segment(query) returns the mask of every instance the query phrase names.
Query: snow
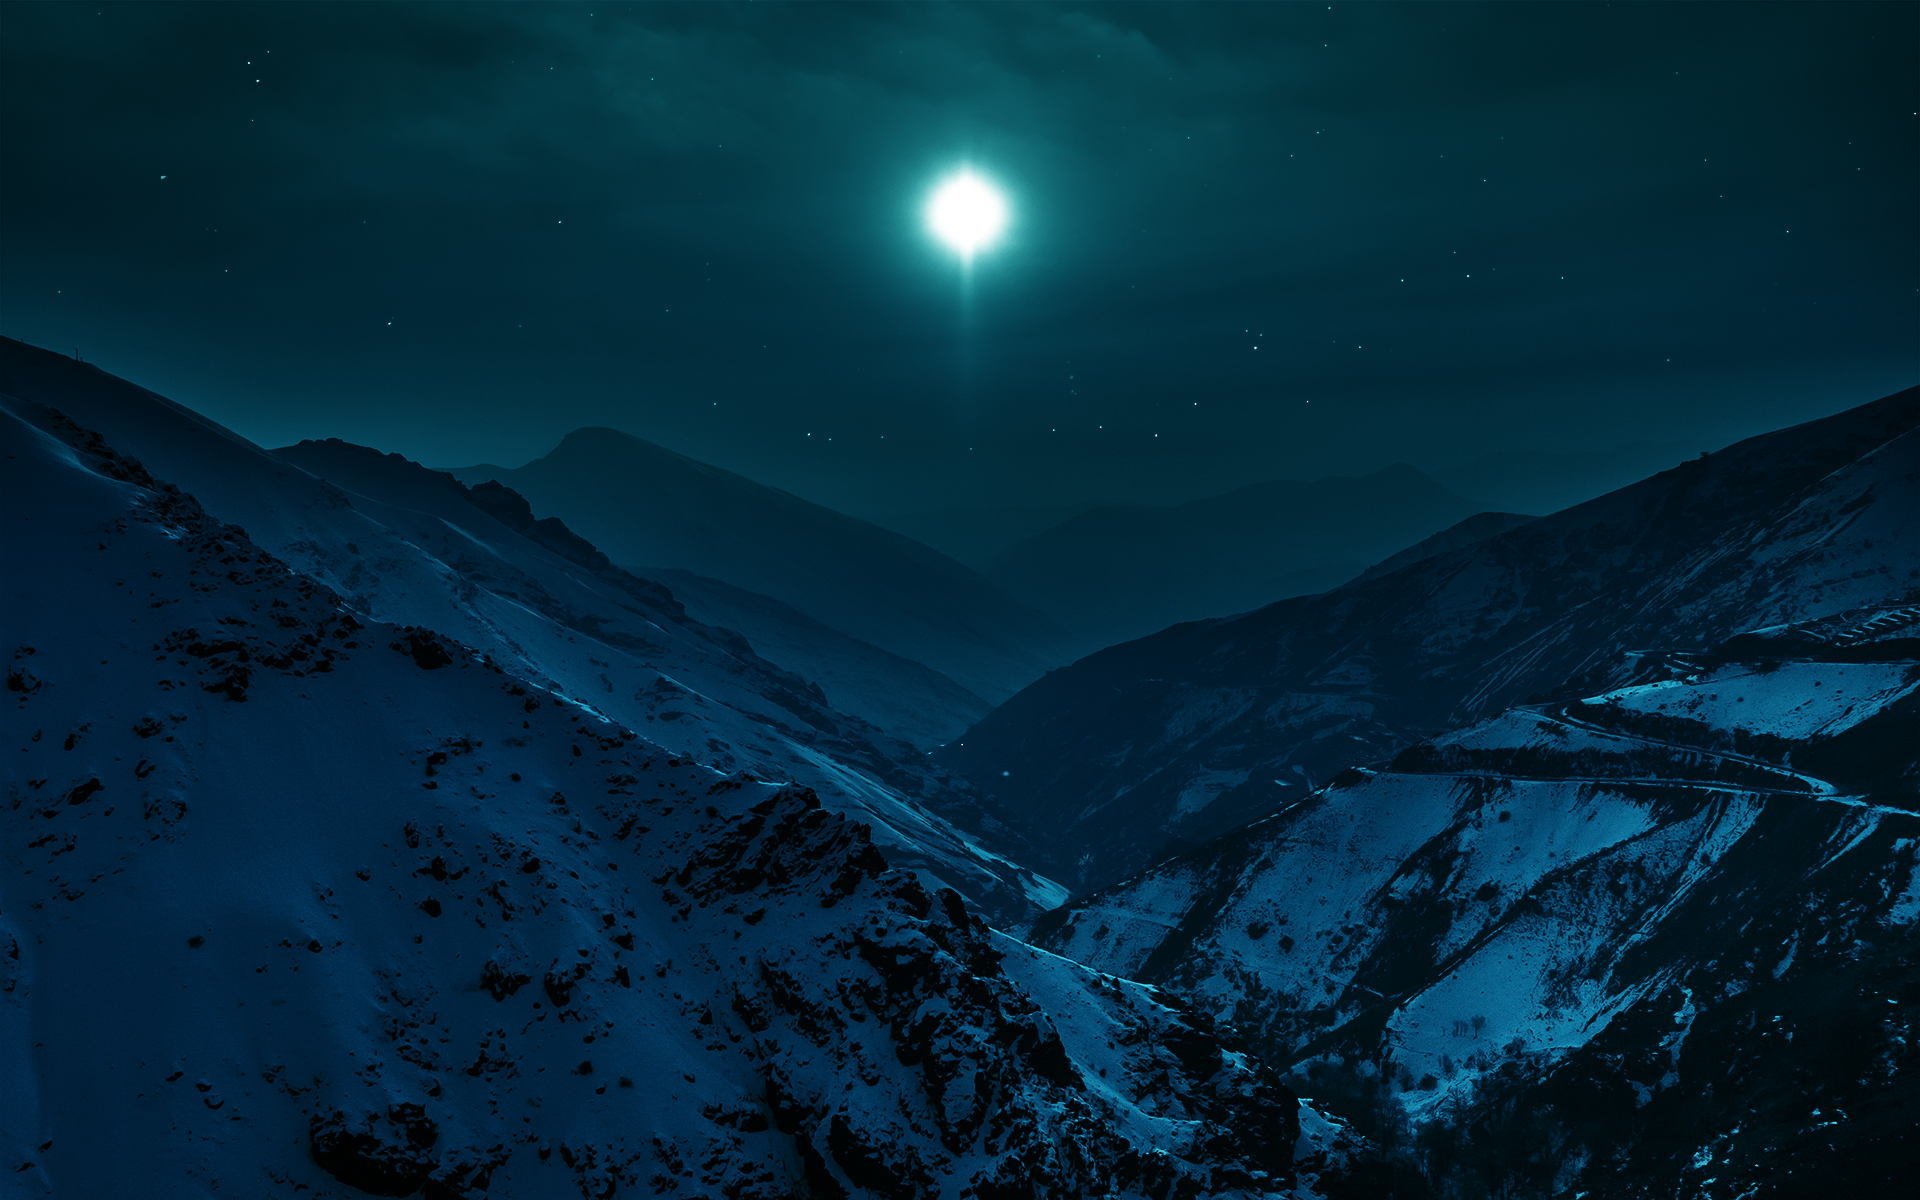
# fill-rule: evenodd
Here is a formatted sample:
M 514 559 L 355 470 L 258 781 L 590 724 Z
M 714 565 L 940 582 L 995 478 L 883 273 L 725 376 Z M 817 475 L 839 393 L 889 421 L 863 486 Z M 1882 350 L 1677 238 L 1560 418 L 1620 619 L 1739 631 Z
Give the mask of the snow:
M 303 575 L 335 590 L 358 612 L 377 621 L 425 627 L 459 640 L 521 677 L 646 736 L 665 749 L 715 766 L 815 788 L 826 803 L 872 823 L 898 858 L 1017 918 L 1034 883 L 907 796 L 901 780 L 877 781 L 878 765 L 897 775 L 897 759 L 877 732 L 807 696 L 808 683 L 741 649 L 734 637 L 689 619 L 666 592 L 616 571 L 587 569 L 477 509 L 454 480 L 406 461 L 342 444 L 322 444 L 312 457 L 338 466 L 352 490 L 335 485 L 159 396 L 70 361 L 7 345 L 12 388 L 39 397 L 11 401 L 25 418 L 46 403 L 199 500 L 214 517 L 242 526 L 253 540 Z
M 1786 662 L 1766 672 L 1739 665 L 1608 692 L 1577 704 L 1517 708 L 1440 736 L 1404 770 L 1362 771 L 1242 831 L 1072 904 L 1064 918 L 1039 925 L 1041 943 L 1107 971 L 1135 975 L 1180 991 L 1282 1047 L 1297 1048 L 1350 1021 L 1383 1014 L 1386 1026 L 1377 1059 L 1411 1084 L 1399 1098 L 1415 1121 L 1427 1121 L 1470 1098 L 1481 1075 L 1518 1055 L 1539 1070 L 1588 1045 L 1624 1014 L 1667 1003 L 1675 1030 L 1653 1049 L 1670 1077 L 1692 1025 L 1710 1001 L 1751 985 L 1714 976 L 1716 960 L 1751 961 L 1768 977 L 1785 980 L 1814 969 L 1807 946 L 1827 940 L 1826 915 L 1879 901 L 1882 919 L 1899 927 L 1915 921 L 1919 816 L 1836 783 L 1730 750 L 1725 731 L 1770 735 L 1795 748 L 1877 724 L 1893 729 L 1920 676 L 1913 662 Z M 1756 918 L 1777 912 L 1793 923 L 1782 941 L 1750 946 L 1741 940 Z M 1692 723 L 1653 736 L 1626 715 L 1687 716 Z M 1674 1078 L 1629 1079 L 1644 1104 Z
M 1595 703 L 1613 705 L 1633 711 L 1703 721 L 1715 727 L 1797 740 L 1832 737 L 1883 711 L 1888 705 L 1920 689 L 1920 664 L 1789 662 L 1767 671 L 1748 667 L 1730 668 L 1699 680 L 1670 680 L 1608 692 L 1595 698 Z
M 342 1181 L 377 1164 L 353 1139 L 364 1134 L 414 1191 L 430 1175 L 447 1194 L 552 1197 L 650 1192 L 768 1198 L 793 1194 L 807 1154 L 832 1176 L 905 1171 L 940 1197 L 1013 1174 L 1061 1192 L 1156 1195 L 1257 1154 L 1258 1146 L 1195 1148 L 1198 1129 L 1260 1129 L 1294 1117 L 1291 1097 L 1179 1069 L 1160 1041 L 1184 1020 L 1149 994 L 996 937 L 1009 969 L 998 968 L 987 928 L 951 893 L 936 895 L 873 856 L 864 833 L 794 789 L 712 769 L 566 703 L 437 636 L 369 620 L 120 459 L 62 448 L 82 436 L 9 401 L 0 412 L 0 503 L 37 517 L 7 527 L 0 738 L 7 815 L 0 825 L 0 1029 L 12 1069 L 0 1083 L 0 1152 L 10 1156 L 9 1195 L 357 1195 Z M 1285 1181 L 1252 1166 L 1225 1195 L 1286 1193 Z M 1062 1067 L 1041 1069 L 1052 1028 L 1052 1008 L 1071 1032 Z M 1106 1070 L 1109 1086 L 1082 1090 L 1065 1079 Z M 1127 1031 L 1130 1048 L 1110 1053 L 1104 1028 Z
M 1895 850 L 1904 854 L 1909 865 L 1904 882 L 1893 895 L 1886 911 L 1885 919 L 1890 925 L 1905 926 L 1920 923 L 1920 867 L 1911 866 L 1920 856 L 1920 841 L 1903 838 L 1896 841 Z

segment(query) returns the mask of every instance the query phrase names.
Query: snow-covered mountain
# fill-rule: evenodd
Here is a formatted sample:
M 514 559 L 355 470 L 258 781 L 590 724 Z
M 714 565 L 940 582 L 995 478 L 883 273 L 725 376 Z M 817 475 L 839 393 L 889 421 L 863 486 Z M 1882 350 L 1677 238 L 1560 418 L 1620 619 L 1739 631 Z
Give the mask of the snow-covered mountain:
M 1746 441 L 1582 505 L 1316 596 L 1295 598 L 1237 618 L 1193 623 L 1095 654 L 1036 683 L 999 708 L 939 757 L 972 784 L 949 811 L 1003 824 L 1036 849 L 1035 865 L 1078 887 L 1099 886 L 1301 798 L 1347 766 L 1382 760 L 1412 741 L 1525 701 L 1601 690 L 1633 679 L 1652 649 L 1709 646 L 1744 629 L 1808 619 L 1920 595 L 1920 388 L 1817 421 Z
M 925 748 L 941 743 L 987 711 L 987 703 L 936 672 L 830 628 L 773 599 L 684 571 L 654 570 L 645 578 L 666 585 L 679 608 L 702 624 L 736 631 L 751 630 L 753 651 L 821 686 L 830 707 Z M 597 548 L 577 537 L 558 518 L 535 518 L 527 501 L 505 485 L 485 481 L 468 488 L 442 473 L 428 471 L 403 459 L 332 439 L 305 442 L 275 452 L 278 456 L 361 497 L 389 499 L 404 507 L 440 512 L 444 521 L 471 523 L 475 503 L 520 532 L 559 529 L 592 556 L 595 571 L 620 573 Z
M 1082 653 L 1154 632 L 1179 622 L 1242 612 L 1290 596 L 1318 592 L 1346 581 L 1380 559 L 1469 516 L 1476 506 L 1409 466 L 1398 465 L 1362 476 L 1270 481 L 1172 506 L 1101 506 L 1073 516 L 1006 549 L 989 566 L 989 576 L 1014 595 L 1037 605 L 1073 633 L 1075 648 Z
M 968 1197 L 1718 1196 L 1890 1187 L 1920 1120 L 1920 537 L 1920 390 L 1731 448 L 1547 519 L 1482 515 L 1436 532 L 1335 590 L 1119 646 L 1046 677 L 933 759 L 895 737 L 916 708 L 979 703 L 956 683 L 757 591 L 685 570 L 639 575 L 522 493 L 333 440 L 268 452 L 169 401 L 57 355 L 0 342 L 0 583 L 0 1048 L 0 1148 L 20 1195 Z
M 831 809 L 856 813 L 899 863 L 921 868 L 1003 913 L 1057 898 L 1053 885 L 985 850 L 913 799 L 919 755 L 842 711 L 814 684 L 761 658 L 738 634 L 694 620 L 667 589 L 619 569 L 557 521 L 534 519 L 524 499 L 498 485 L 471 488 L 401 458 L 331 442 L 276 456 L 164 398 L 80 363 L 12 341 L 0 341 L 0 393 L 66 416 L 192 495 L 218 519 L 244 527 L 253 541 L 372 619 L 432 629 L 476 648 L 517 676 L 636 730 L 658 745 L 711 767 L 811 786 Z M 303 461 L 340 480 L 337 484 L 302 467 Z
M 526 496 L 540 514 L 558 516 L 623 566 L 645 573 L 653 569 L 681 569 L 775 599 L 840 632 L 931 668 L 978 696 L 997 703 L 1065 658 L 1059 631 L 970 569 L 908 538 L 614 430 L 593 427 L 571 433 L 550 453 L 516 469 L 485 466 L 457 469 L 454 474 L 465 481 L 498 480 Z
M 668 586 L 692 615 L 707 623 L 750 632 L 755 650 L 821 685 L 835 709 L 864 719 L 878 727 L 923 749 L 944 744 L 978 721 L 991 707 L 986 701 L 933 669 L 837 631 L 777 600 L 687 571 L 660 569 L 649 575 Z
M 1339 1158 L 1341 1137 L 1201 1016 L 1149 988 L 1104 976 L 991 931 L 959 895 L 887 866 L 861 826 L 825 811 L 807 790 L 721 771 L 669 750 L 431 630 L 376 621 L 62 414 L 12 393 L 0 400 L 0 503 L 34 519 L 6 525 L 0 735 L 6 798 L 0 865 L 0 1130 L 10 1195 L 180 1197 L 217 1195 L 410 1196 L 1287 1196 Z
M 1370 1091 L 1429 1132 L 1419 1146 L 1435 1184 L 1508 1188 L 1512 1195 L 1790 1195 L 1848 1180 L 1884 1188 L 1920 1129 L 1920 776 L 1920 605 L 1749 634 L 1706 656 L 1674 656 L 1661 677 L 1570 703 L 1518 708 L 1410 748 L 1383 770 L 1353 770 L 1275 815 L 1045 917 L 1034 932 L 1040 944 L 1106 971 L 1166 986 L 1241 1028 L 1269 1059 L 1350 1096 Z

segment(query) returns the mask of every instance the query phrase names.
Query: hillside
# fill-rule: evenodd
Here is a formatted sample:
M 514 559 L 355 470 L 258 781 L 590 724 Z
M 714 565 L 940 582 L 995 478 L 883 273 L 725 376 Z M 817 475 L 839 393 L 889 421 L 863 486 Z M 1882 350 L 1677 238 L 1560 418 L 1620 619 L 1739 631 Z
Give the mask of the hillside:
M 1266 482 L 1171 507 L 1105 506 L 1083 512 L 1013 545 L 994 560 L 988 572 L 1006 590 L 1042 608 L 1072 632 L 1074 648 L 1084 652 L 1145 635 L 1179 622 L 1243 612 L 1289 596 L 1319 592 L 1348 580 L 1377 561 L 1470 515 L 1474 505 L 1404 464 L 1357 477 Z
M 779 602 L 687 572 L 658 570 L 647 573 L 648 583 L 663 585 L 679 610 L 701 624 L 745 635 L 755 654 L 779 664 L 820 688 L 829 707 L 921 747 L 930 747 L 958 733 L 987 710 L 986 703 L 938 673 L 829 628 Z M 556 518 L 534 519 L 528 501 L 500 483 L 484 482 L 468 488 L 449 477 L 400 458 L 335 440 L 306 442 L 274 452 L 280 457 L 367 500 L 386 499 L 400 505 L 432 511 L 457 524 L 472 525 L 475 504 L 538 539 L 543 528 L 574 539 L 591 557 L 594 571 L 621 573 L 594 547 Z
M 471 487 L 400 458 L 334 442 L 284 457 L 270 453 L 174 402 L 74 361 L 14 342 L 0 342 L 0 390 L 19 407 L 61 414 L 196 497 L 216 518 L 243 527 L 253 542 L 334 593 L 364 618 L 436 630 L 476 649 L 521 678 L 715 769 L 810 786 L 831 809 L 857 814 L 900 864 L 917 867 L 1003 913 L 1055 898 L 1056 887 L 988 852 L 916 801 L 918 752 L 891 741 L 865 722 L 834 709 L 818 686 L 761 658 L 738 634 L 694 620 L 665 588 L 619 569 L 562 523 L 535 519 L 524 500 L 505 488 Z M 300 456 L 343 478 L 337 485 L 297 465 Z
M 0 855 L 0 1037 L 11 1065 L 0 1088 L 9 1195 L 600 1196 L 649 1193 L 772 1199 L 800 1195 L 1291 1195 L 1338 1154 L 1339 1132 L 1300 1103 L 1200 1015 L 991 932 L 958 895 L 888 867 L 862 826 L 827 813 L 806 790 L 727 773 L 672 752 L 432 631 L 372 620 L 66 417 L 9 395 L 0 406 L 0 501 L 36 519 L 7 525 L 5 608 L 6 689 L 0 696 L 7 801 Z
M 688 571 L 660 569 L 649 574 L 669 587 L 691 614 L 704 622 L 745 632 L 757 651 L 821 685 L 834 709 L 863 719 L 923 750 L 951 741 L 990 710 L 988 702 L 933 669 L 837 631 L 779 601 Z
M 834 629 L 930 668 L 995 703 L 1064 659 L 1057 630 L 971 570 L 910 539 L 611 429 L 583 429 L 568 435 L 553 451 L 519 468 L 475 467 L 453 471 L 464 481 L 497 480 L 526 496 L 541 515 L 557 516 L 629 570 L 678 569 L 777 600 Z
M 1648 647 L 1705 647 L 1747 629 L 1814 618 L 1867 605 L 1903 603 L 1920 591 L 1920 433 L 1920 388 L 1818 421 L 1748 440 L 1582 505 L 1393 571 L 1230 619 L 1192 623 L 1101 652 L 1048 676 L 999 708 L 938 758 L 972 785 L 951 807 L 1003 823 L 1046 852 L 1034 864 L 1080 889 L 1110 883 L 1165 856 L 1291 804 L 1349 765 L 1380 761 L 1412 741 L 1523 701 L 1576 695 L 1631 681 Z
M 1875 1190 L 1890 1185 L 1914 1131 L 1920 1080 L 1911 1006 L 1920 1000 L 1920 606 L 1751 633 L 1708 655 L 1676 657 L 1667 676 L 1578 701 L 1515 710 L 1407 749 L 1382 770 L 1354 770 L 1273 816 L 1047 916 L 1034 933 L 1041 944 L 1101 969 L 1166 986 L 1235 1024 L 1321 1096 L 1333 1089 L 1424 1131 L 1414 1149 L 1435 1184 L 1520 1188 L 1520 1194 L 1792 1194 L 1845 1181 Z
M 1465 547 L 1519 527 L 1534 519 L 1528 515 L 1500 512 L 1484 512 L 1475 514 L 1394 553 L 1374 564 L 1354 578 L 1362 580 L 1392 573 L 1402 568 L 1438 555 Z

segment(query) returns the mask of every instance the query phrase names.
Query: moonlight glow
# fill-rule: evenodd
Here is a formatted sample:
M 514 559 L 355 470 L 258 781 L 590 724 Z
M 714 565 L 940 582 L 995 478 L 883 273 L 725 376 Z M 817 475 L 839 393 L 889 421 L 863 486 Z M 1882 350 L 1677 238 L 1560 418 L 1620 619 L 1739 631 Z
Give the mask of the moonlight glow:
M 1008 213 L 1005 199 L 994 186 L 970 170 L 962 170 L 942 182 L 932 195 L 926 209 L 927 224 L 933 233 L 966 261 L 998 240 L 1007 223 Z

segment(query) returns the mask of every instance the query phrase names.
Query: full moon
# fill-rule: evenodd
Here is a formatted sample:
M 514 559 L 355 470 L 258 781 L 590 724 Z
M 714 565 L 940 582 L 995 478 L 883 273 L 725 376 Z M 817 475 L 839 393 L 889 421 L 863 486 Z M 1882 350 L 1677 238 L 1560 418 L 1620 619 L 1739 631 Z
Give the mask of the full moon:
M 947 178 L 935 189 L 926 206 L 926 219 L 930 231 L 966 261 L 997 241 L 1007 224 L 1008 210 L 1004 197 L 993 185 L 968 168 Z

